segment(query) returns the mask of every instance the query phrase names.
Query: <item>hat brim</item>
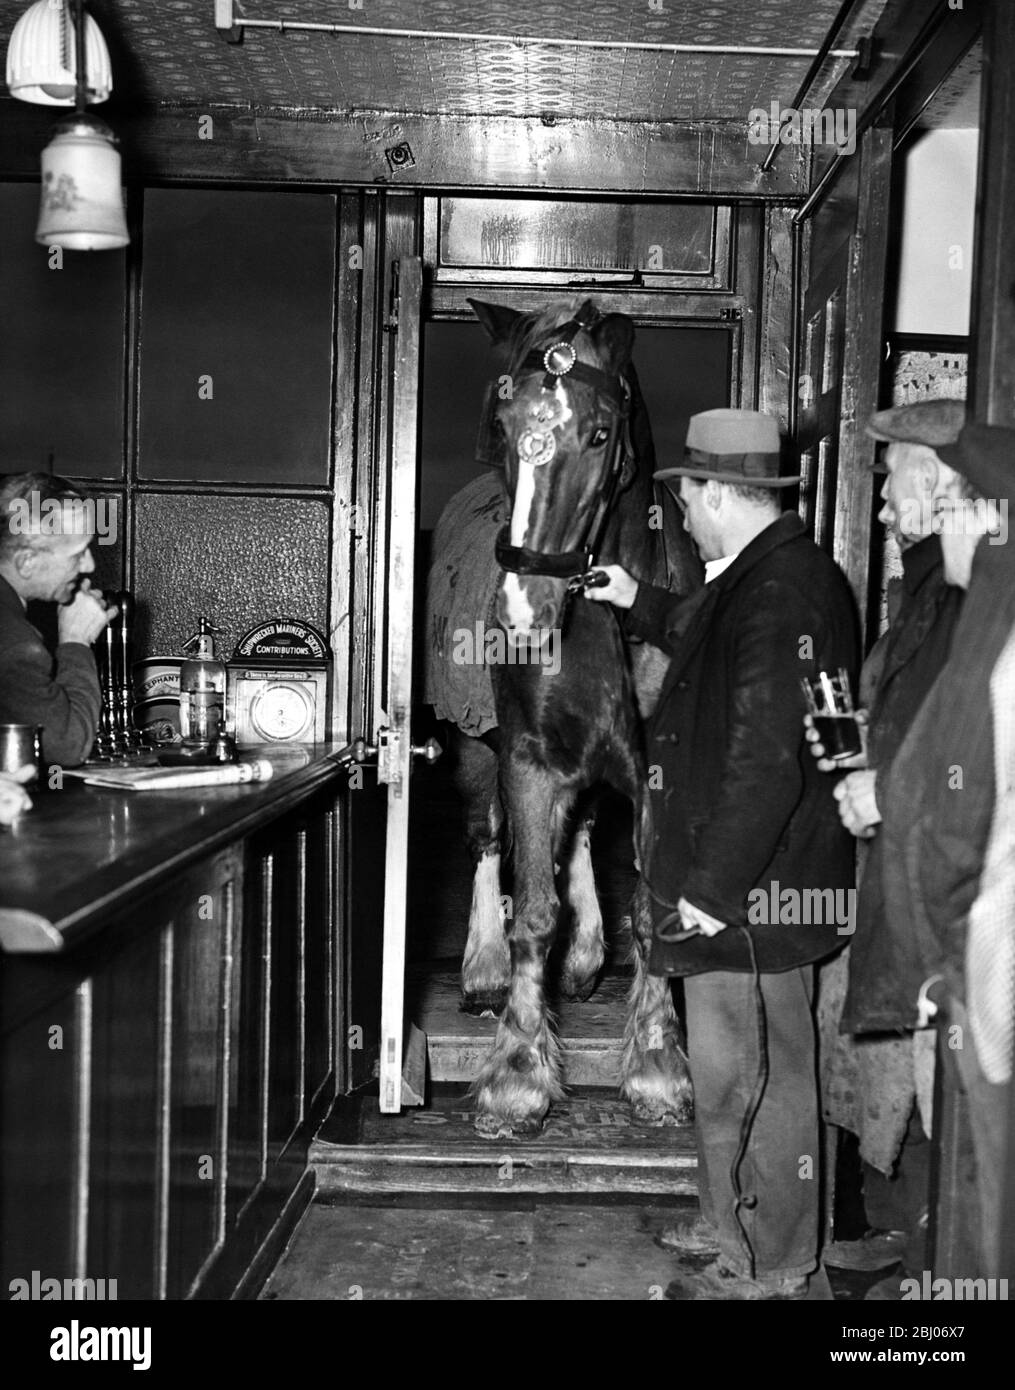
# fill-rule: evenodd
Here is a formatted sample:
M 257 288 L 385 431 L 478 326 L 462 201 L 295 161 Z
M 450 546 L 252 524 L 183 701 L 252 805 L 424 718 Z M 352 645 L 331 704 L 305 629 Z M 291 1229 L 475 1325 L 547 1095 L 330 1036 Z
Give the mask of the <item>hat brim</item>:
M 742 474 L 719 473 L 694 467 L 678 466 L 657 471 L 652 475 L 656 480 L 676 476 L 686 476 L 706 481 L 710 480 L 754 487 L 767 487 L 778 489 L 798 484 L 803 476 L 773 478 L 765 477 L 746 477 Z

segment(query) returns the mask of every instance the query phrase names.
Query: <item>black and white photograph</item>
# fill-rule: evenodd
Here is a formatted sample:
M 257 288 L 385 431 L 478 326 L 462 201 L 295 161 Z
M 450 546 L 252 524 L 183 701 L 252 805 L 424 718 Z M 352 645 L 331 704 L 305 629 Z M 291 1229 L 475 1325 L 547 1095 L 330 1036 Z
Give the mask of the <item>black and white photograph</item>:
M 362 1304 L 656 1302 L 712 1305 L 670 1328 L 774 1373 L 789 1346 L 800 1367 L 952 1364 L 989 1373 L 1015 1273 L 1015 543 L 1015 4 L 1010 0 L 93 0 L 0 0 L 0 858 L 0 1299 L 13 1304 L 0 1325 L 29 1372 L 66 1362 L 102 1376 L 258 1370 L 258 1343 L 307 1341 L 302 1374 L 336 1374 L 350 1337 L 361 1362 L 405 1320 Z M 197 1304 L 261 1304 L 217 1324 Z M 833 1304 L 772 1314 L 728 1304 Z

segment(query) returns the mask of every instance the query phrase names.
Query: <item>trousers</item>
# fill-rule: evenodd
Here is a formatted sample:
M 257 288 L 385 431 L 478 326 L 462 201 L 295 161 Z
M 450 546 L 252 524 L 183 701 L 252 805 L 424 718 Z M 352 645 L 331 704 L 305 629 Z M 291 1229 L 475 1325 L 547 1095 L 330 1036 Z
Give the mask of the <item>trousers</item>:
M 820 1148 L 812 967 L 758 976 L 764 1005 L 768 1076 L 738 1172 L 742 1201 L 738 1211 L 732 1170 L 759 1075 L 759 1028 L 754 976 L 746 973 L 710 972 L 684 978 L 689 1063 L 694 1090 L 700 1200 L 703 1217 L 717 1228 L 721 1261 L 737 1275 L 747 1277 L 759 1279 L 797 1277 L 813 1273 L 818 1265 L 820 1210 Z

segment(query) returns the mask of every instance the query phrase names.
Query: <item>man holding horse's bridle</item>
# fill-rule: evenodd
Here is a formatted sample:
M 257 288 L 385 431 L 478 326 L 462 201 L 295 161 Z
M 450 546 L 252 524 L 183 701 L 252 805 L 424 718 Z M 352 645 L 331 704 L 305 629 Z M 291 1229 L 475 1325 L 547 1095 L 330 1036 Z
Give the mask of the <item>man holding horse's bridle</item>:
M 665 1295 L 672 1300 L 831 1298 L 819 1261 L 820 1155 L 812 967 L 844 944 L 852 927 L 854 855 L 829 783 L 817 770 L 804 740 L 802 679 L 845 668 L 854 679 L 859 655 L 854 603 L 845 576 L 806 534 L 797 514 L 781 509 L 782 490 L 800 479 L 779 477 L 779 434 L 775 418 L 754 411 L 715 410 L 691 418 L 684 462 L 655 476 L 678 479 L 685 523 L 706 565 L 706 587 L 687 601 L 637 581 L 618 566 L 605 566 L 610 582 L 585 594 L 623 609 L 628 632 L 670 651 L 671 661 L 647 738 L 652 834 L 642 853 L 642 873 L 653 902 L 652 972 L 683 977 L 691 1075 L 694 1084 L 701 1212 L 667 1238 L 667 1246 L 697 1255 L 686 1260 Z M 716 1256 L 703 1269 L 701 1253 Z

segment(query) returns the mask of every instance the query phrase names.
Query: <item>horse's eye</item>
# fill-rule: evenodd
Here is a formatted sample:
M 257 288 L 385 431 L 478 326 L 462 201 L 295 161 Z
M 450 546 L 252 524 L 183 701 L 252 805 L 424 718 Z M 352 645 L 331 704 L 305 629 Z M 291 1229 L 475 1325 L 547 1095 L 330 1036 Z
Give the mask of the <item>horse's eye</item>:
M 594 432 L 590 440 L 590 446 L 596 448 L 601 447 L 609 440 L 609 430 L 603 427 L 599 427 Z

